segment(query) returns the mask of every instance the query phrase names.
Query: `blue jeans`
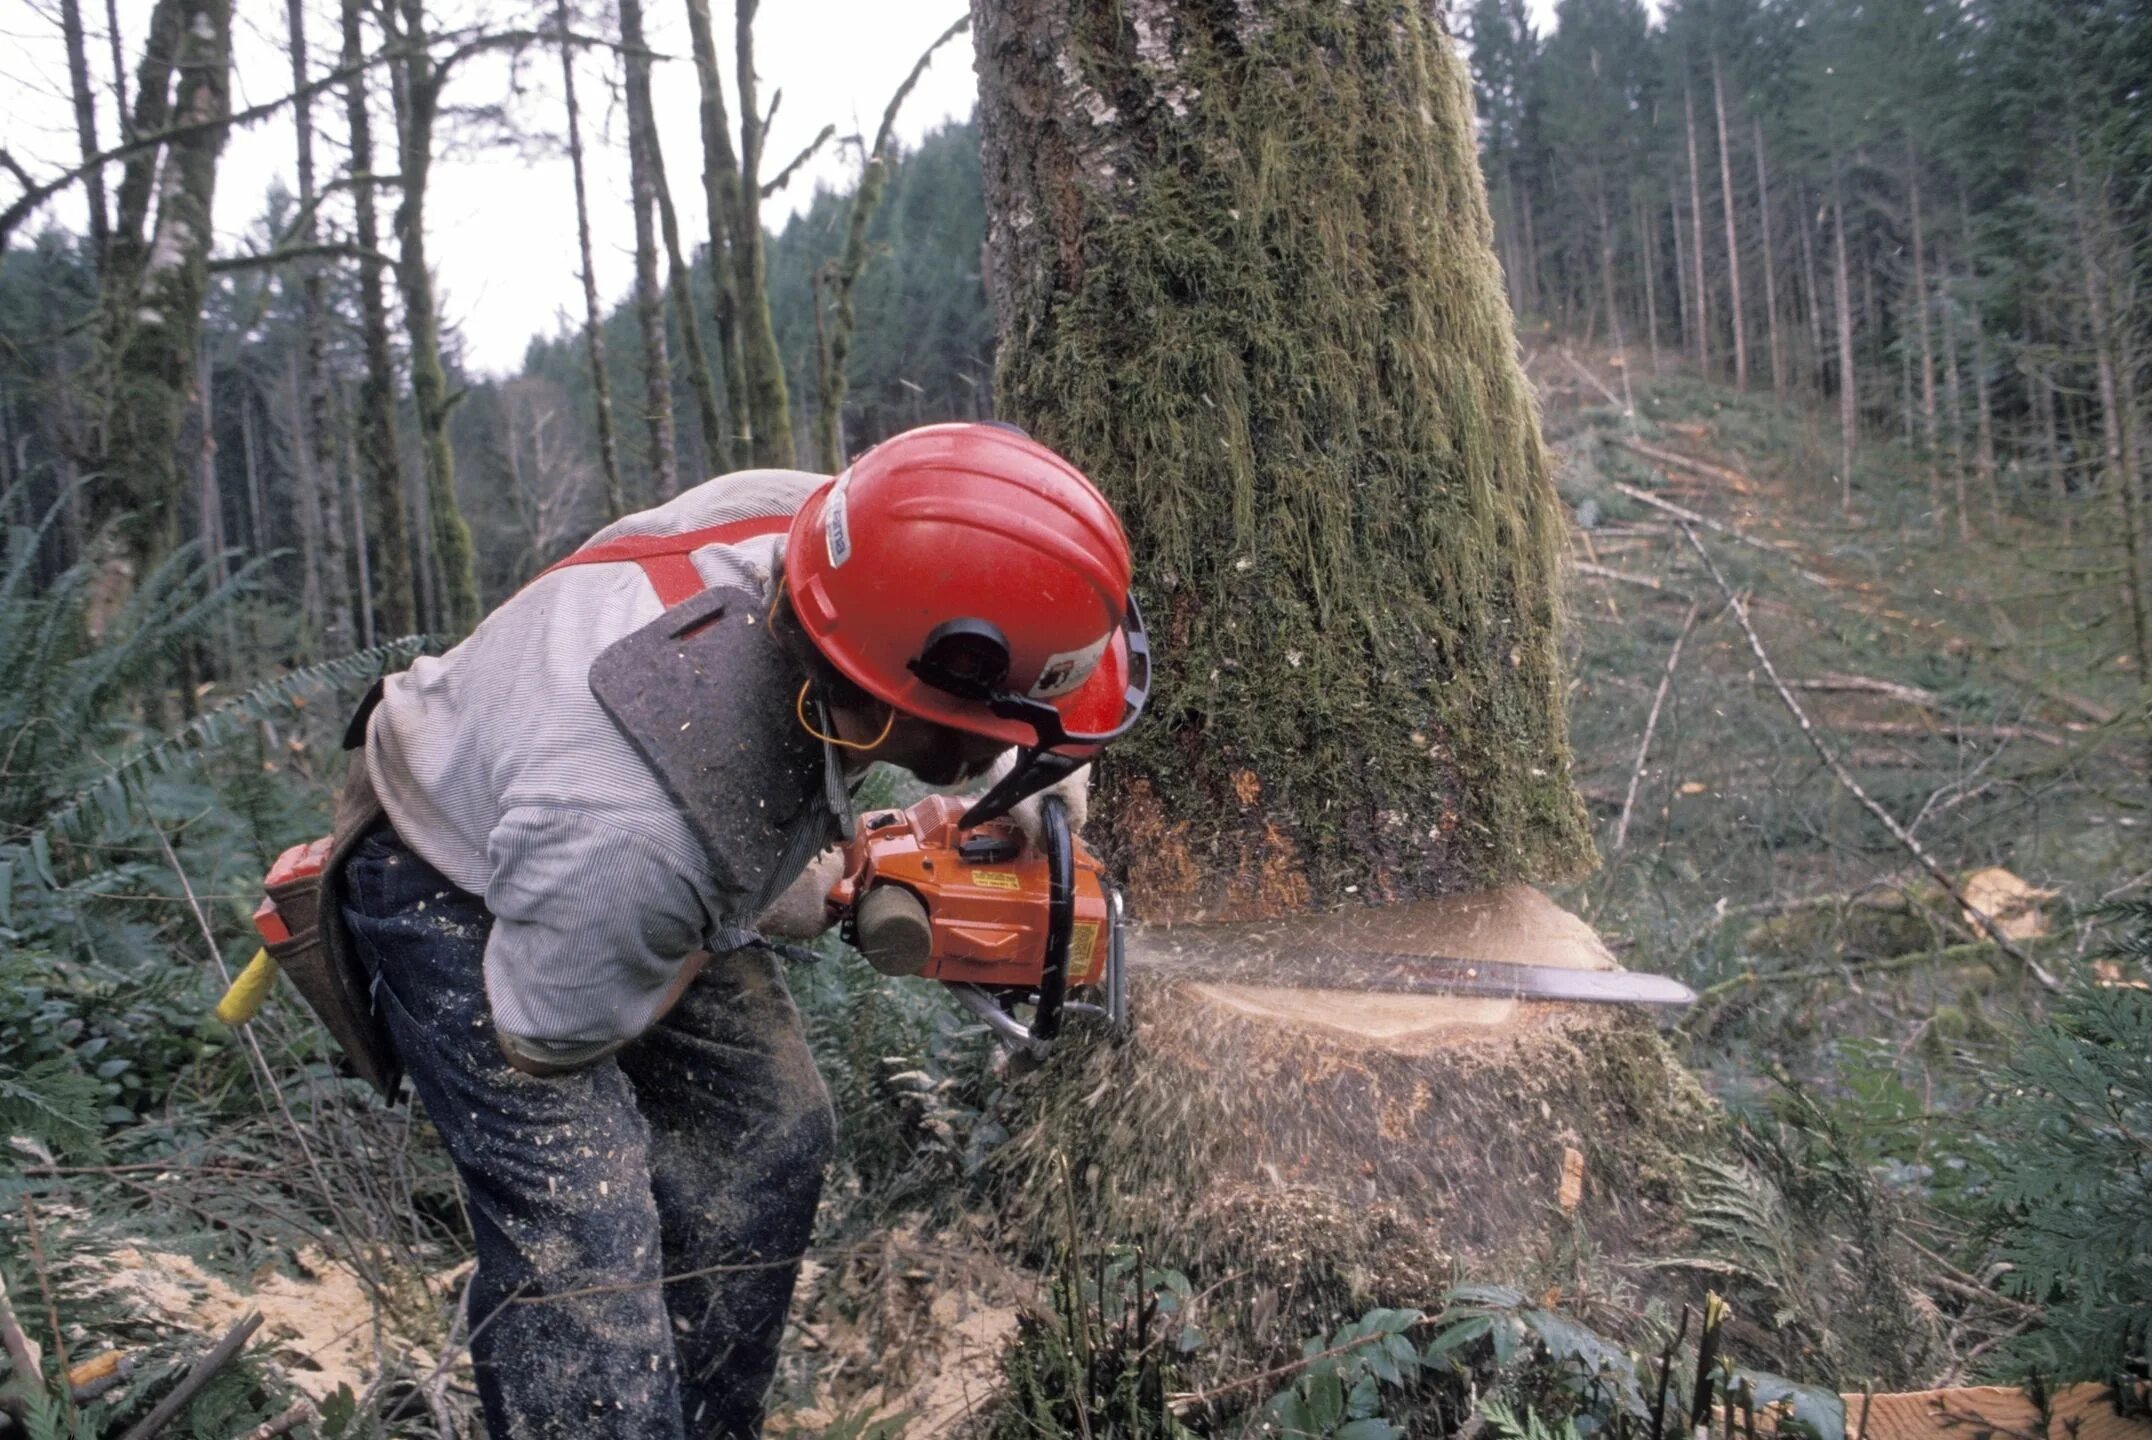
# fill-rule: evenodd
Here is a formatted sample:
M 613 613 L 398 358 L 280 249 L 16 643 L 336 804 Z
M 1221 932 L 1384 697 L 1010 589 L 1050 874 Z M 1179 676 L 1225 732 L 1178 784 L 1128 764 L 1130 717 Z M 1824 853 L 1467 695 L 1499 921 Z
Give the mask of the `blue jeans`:
M 471 1351 L 489 1432 L 497 1440 L 745 1440 L 759 1434 L 786 1311 L 815 1216 L 833 1131 L 829 1102 L 775 956 L 750 949 L 715 958 L 666 1018 L 612 1058 L 567 1075 L 538 1079 L 511 1068 L 497 1047 L 481 967 L 491 919 L 479 899 L 454 887 L 384 827 L 363 840 L 345 866 L 345 918 L 362 955 L 380 975 L 376 994 L 394 1043 L 466 1186 L 478 1260 L 467 1297 Z

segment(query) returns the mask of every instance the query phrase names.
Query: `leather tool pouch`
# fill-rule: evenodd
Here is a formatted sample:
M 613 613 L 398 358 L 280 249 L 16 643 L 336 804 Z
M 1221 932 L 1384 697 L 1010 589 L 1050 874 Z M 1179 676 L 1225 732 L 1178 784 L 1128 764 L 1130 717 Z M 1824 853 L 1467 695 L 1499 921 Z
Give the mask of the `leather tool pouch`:
M 268 950 L 342 1050 L 352 1070 L 387 1100 L 395 1100 L 403 1071 L 371 994 L 375 976 L 358 952 L 343 918 L 343 865 L 359 842 L 386 818 L 373 791 L 363 753 L 366 723 L 381 693 L 378 681 L 361 705 L 346 736 L 346 748 L 352 752 L 349 775 L 336 807 L 331 836 L 280 859 L 266 889 L 288 939 L 265 939 Z

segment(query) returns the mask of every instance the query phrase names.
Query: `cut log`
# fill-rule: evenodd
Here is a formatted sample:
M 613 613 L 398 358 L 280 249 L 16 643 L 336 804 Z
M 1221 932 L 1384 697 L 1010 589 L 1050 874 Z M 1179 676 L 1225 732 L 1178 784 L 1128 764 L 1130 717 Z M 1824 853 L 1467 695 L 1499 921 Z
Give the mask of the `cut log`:
M 1082 1240 L 1138 1243 L 1156 1259 L 1247 1286 L 1241 1316 L 1326 1316 L 1369 1304 L 1430 1304 L 1459 1273 L 1530 1273 L 1581 1226 L 1602 1254 L 1633 1253 L 1671 1220 L 1681 1152 L 1712 1124 L 1715 1109 L 1642 1015 L 1623 1008 L 1498 999 L 1373 994 L 1306 988 L 1309 950 L 1356 949 L 1605 970 L 1621 968 L 1590 928 L 1531 888 L 1515 886 L 1480 894 L 1271 922 L 1139 932 L 1129 949 L 1135 1023 L 1123 1044 L 1069 1042 L 1021 1090 L 1022 1113 L 1000 1158 L 1011 1184 L 1010 1214 L 1045 1245 L 1067 1240 L 1070 1185 L 1086 1225 L 1105 1227 Z M 1233 944 L 1285 984 L 1200 984 L 1172 978 L 1169 936 L 1200 929 L 1206 951 Z M 1570 1150 L 1583 1155 L 1583 1196 L 1570 1214 L 1562 1202 Z

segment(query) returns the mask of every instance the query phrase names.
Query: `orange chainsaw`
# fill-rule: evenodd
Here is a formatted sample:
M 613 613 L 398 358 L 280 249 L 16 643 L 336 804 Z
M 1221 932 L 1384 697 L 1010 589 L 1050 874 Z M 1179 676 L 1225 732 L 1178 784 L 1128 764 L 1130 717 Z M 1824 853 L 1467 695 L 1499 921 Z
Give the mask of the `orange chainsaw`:
M 1123 903 L 1097 860 L 1071 831 L 1064 801 L 1051 795 L 1041 802 L 1041 843 L 1034 848 L 1007 818 L 965 826 L 967 801 L 937 794 L 904 809 L 868 812 L 845 850 L 845 872 L 828 894 L 829 906 L 842 917 L 842 935 L 882 974 L 938 979 L 1014 1050 L 1039 1052 L 1053 1041 L 1071 1012 L 1101 1017 L 1117 1030 L 1126 1024 Z

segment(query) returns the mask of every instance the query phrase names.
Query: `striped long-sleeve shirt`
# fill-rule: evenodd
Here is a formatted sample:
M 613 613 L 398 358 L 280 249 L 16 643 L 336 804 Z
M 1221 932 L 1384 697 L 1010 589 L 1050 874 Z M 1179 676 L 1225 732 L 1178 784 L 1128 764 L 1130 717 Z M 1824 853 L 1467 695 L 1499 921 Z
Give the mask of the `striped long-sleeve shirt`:
M 567 566 L 537 579 L 494 611 L 462 644 L 390 678 L 368 732 L 366 759 L 375 790 L 404 843 L 456 885 L 482 898 L 494 920 L 484 959 L 487 997 L 503 1039 L 559 1064 L 577 1064 L 634 1037 L 650 1024 L 687 955 L 735 947 L 761 910 L 849 823 L 849 803 L 840 766 L 825 746 L 825 805 L 810 806 L 784 831 L 783 852 L 756 894 L 727 887 L 661 782 L 592 696 L 588 671 L 602 650 L 660 617 L 665 608 L 639 566 L 624 562 Z M 827 476 L 765 469 L 719 477 L 602 530 L 589 545 L 631 536 L 678 534 L 748 518 L 792 515 Z M 770 595 L 783 537 L 779 534 L 692 552 L 703 583 Z

